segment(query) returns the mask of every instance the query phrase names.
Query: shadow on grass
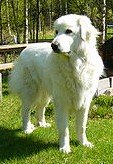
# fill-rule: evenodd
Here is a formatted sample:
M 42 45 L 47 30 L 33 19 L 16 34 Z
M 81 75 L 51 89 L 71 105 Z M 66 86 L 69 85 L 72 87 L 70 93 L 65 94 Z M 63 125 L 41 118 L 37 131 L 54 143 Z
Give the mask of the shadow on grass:
M 24 135 L 20 137 L 18 134 L 20 131 L 20 129 L 16 130 L 12 130 L 6 129 L 2 127 L 0 127 L 0 161 L 4 161 L 6 159 L 20 158 L 24 158 L 33 154 L 35 154 L 39 153 L 39 152 L 47 149 L 54 148 L 56 149 L 58 147 L 57 143 L 48 143 L 37 139 L 36 141 L 28 135 Z

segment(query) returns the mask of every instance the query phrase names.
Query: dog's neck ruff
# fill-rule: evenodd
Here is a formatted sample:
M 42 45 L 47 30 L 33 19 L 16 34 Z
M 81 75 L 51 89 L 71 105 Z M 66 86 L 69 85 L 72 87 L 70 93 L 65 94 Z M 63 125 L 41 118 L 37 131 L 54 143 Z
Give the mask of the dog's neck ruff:
M 88 64 L 92 66 L 93 67 L 95 67 L 95 63 L 94 65 L 91 60 L 92 60 L 91 57 L 91 52 L 90 54 L 86 52 L 84 52 L 81 50 L 78 51 L 74 50 L 75 51 L 63 52 L 58 53 L 54 52 L 55 57 L 56 56 L 59 56 L 63 59 L 67 60 L 67 62 L 72 63 L 70 64 L 75 66 L 72 68 L 76 69 L 76 67 L 74 67 L 78 64 L 76 62 L 80 61 L 79 62 L 81 63 L 82 67 L 86 67 L 87 64 L 88 66 Z

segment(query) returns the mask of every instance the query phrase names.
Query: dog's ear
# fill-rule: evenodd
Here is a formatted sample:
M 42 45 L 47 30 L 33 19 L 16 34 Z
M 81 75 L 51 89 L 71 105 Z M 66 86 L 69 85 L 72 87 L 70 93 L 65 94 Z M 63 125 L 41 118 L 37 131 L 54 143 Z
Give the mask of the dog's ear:
M 82 40 L 87 41 L 91 38 L 92 35 L 96 37 L 100 34 L 97 30 L 91 23 L 90 19 L 88 17 L 84 16 L 80 17 L 78 21 L 80 28 L 80 36 Z

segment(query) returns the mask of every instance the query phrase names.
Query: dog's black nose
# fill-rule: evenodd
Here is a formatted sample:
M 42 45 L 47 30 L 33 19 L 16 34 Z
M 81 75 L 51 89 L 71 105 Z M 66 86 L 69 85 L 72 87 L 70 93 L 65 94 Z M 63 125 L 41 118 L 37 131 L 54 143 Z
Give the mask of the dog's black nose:
M 58 46 L 58 44 L 56 44 L 52 43 L 51 46 L 54 52 L 58 52 L 59 51 Z

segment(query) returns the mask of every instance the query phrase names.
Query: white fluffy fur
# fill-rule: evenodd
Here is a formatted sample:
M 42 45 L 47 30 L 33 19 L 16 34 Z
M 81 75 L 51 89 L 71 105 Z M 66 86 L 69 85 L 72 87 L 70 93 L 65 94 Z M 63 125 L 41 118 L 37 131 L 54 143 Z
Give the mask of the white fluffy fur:
M 34 125 L 30 121 L 30 108 L 32 104 L 37 104 L 38 124 L 45 127 L 50 125 L 45 121 L 44 111 L 45 113 L 45 107 L 52 98 L 54 102 L 56 110 L 56 121 L 59 133 L 60 151 L 67 153 L 69 153 L 70 149 L 68 123 L 68 119 L 70 111 L 72 111 L 76 118 L 76 128 L 77 138 L 80 143 L 88 147 L 92 147 L 92 144 L 87 140 L 86 133 L 86 127 L 89 109 L 92 98 L 95 92 L 98 85 L 98 80 L 103 70 L 103 64 L 101 59 L 97 52 L 96 45 L 96 39 L 98 32 L 92 24 L 91 25 L 90 19 L 85 16 L 72 14 L 63 16 L 56 20 L 54 24 L 55 28 L 58 32 L 57 36 L 53 40 L 52 44 L 57 45 L 60 53 L 55 53 L 52 49 L 50 43 L 41 43 L 33 44 L 24 49 L 19 57 L 17 62 L 11 75 L 10 82 L 10 86 L 12 91 L 18 93 L 22 101 L 23 111 L 22 110 L 23 127 L 25 132 L 28 133 L 32 132 L 34 129 Z M 65 33 L 67 29 L 73 31 L 68 34 Z

